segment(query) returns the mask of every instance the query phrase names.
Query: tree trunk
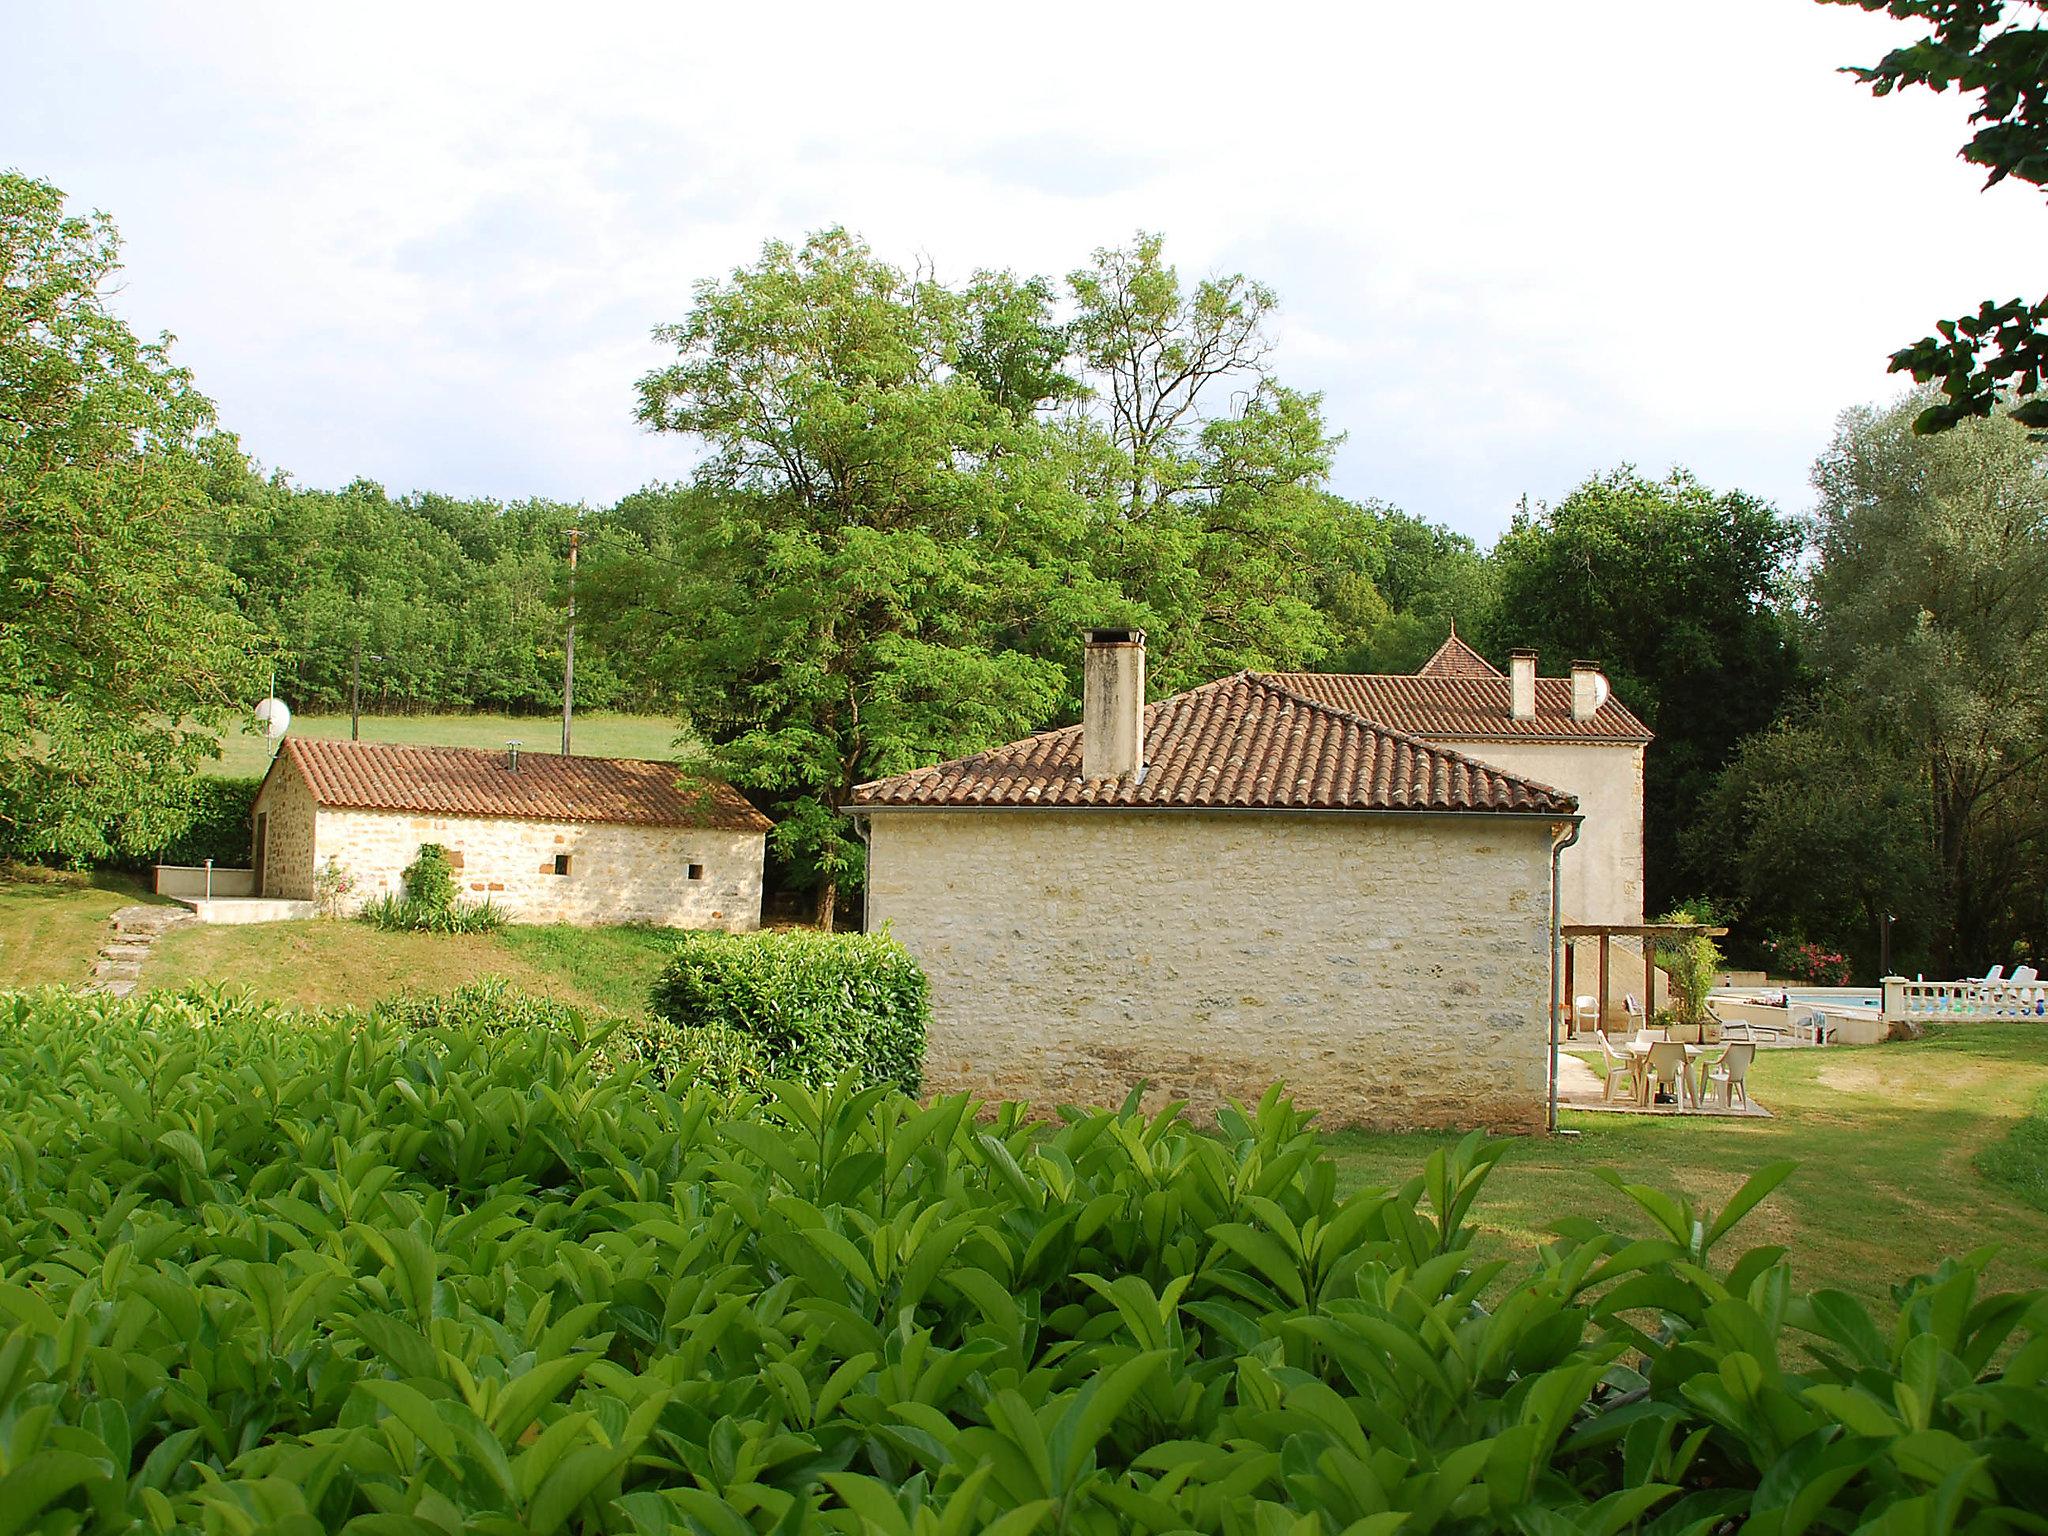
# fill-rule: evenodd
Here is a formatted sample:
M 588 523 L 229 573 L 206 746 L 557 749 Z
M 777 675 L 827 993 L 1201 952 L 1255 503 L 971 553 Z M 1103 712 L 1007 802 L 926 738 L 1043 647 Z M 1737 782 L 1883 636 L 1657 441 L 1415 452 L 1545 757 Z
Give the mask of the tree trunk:
M 827 933 L 833 933 L 838 895 L 838 883 L 836 878 L 828 878 L 819 886 L 816 920 L 820 928 Z

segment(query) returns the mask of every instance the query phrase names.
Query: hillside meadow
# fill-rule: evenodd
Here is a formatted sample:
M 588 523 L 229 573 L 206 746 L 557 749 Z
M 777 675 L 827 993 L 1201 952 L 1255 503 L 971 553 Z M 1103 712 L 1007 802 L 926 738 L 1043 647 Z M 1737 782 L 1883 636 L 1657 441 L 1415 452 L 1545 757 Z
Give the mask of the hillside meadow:
M 553 752 L 560 747 L 560 716 L 523 716 L 481 713 L 363 714 L 360 723 L 361 741 L 497 749 L 516 739 L 527 752 Z M 577 755 L 662 760 L 677 757 L 683 728 L 676 720 L 658 716 L 595 712 L 575 717 L 571 743 Z M 221 757 L 206 765 L 205 772 L 216 777 L 258 777 L 267 769 L 277 743 L 259 734 L 230 729 L 220 737 Z M 293 714 L 290 734 L 320 740 L 349 740 L 351 720 L 347 713 Z

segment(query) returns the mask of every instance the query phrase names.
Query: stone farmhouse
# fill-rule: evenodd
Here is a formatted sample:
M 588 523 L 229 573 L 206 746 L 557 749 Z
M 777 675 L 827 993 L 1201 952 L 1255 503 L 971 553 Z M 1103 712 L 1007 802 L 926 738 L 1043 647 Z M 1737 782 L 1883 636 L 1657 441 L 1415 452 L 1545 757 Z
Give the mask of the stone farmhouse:
M 438 747 L 284 739 L 255 797 L 254 846 L 256 896 L 314 900 L 317 872 L 332 862 L 355 878 L 344 909 L 402 890 L 401 873 L 427 842 L 448 848 L 463 898 L 500 905 L 514 921 L 594 924 L 636 921 L 680 927 L 749 930 L 759 927 L 767 820 L 730 786 L 713 782 L 683 787 L 672 763 Z
M 1186 1098 L 1199 1112 L 1258 1097 L 1277 1078 L 1328 1124 L 1396 1127 L 1479 1124 L 1532 1130 L 1546 1121 L 1555 925 L 1573 910 L 1641 916 L 1641 724 L 1608 697 L 1596 668 L 1541 680 L 1527 652 L 1504 677 L 1457 641 L 1414 678 L 1244 673 L 1146 705 L 1142 631 L 1093 630 L 1088 637 L 1082 724 L 858 787 L 851 807 L 869 837 L 868 926 L 888 925 L 931 975 L 934 1015 L 926 1072 L 931 1088 L 1052 1102 L 1117 1102 L 1142 1079 L 1154 1102 Z
M 1511 651 L 1509 673 L 1503 674 L 1454 632 L 1416 675 L 1277 674 L 1276 680 L 1302 693 L 1482 760 L 1497 768 L 1567 791 L 1578 799 L 1584 819 L 1579 838 L 1562 856 L 1561 919 L 1567 925 L 1641 926 L 1645 921 L 1644 766 L 1651 734 L 1637 717 L 1615 699 L 1596 662 L 1574 661 L 1567 677 L 1539 677 L 1535 651 Z M 1646 986 L 1640 939 L 1614 938 L 1602 1018 L 1619 1025 L 1631 990 L 1640 996 Z M 1600 943 L 1591 937 L 1574 940 L 1573 993 L 1598 995 Z M 1653 979 L 1658 999 L 1668 995 L 1661 973 Z

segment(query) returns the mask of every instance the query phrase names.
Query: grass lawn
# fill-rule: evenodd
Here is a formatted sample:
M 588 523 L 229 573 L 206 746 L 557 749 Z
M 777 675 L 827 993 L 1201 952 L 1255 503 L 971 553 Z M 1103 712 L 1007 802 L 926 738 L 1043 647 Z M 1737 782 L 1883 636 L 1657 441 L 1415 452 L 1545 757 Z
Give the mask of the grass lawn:
M 405 990 L 444 991 L 487 976 L 502 976 L 520 988 L 584 1006 L 644 1014 L 648 989 L 666 959 L 671 941 L 660 929 L 514 926 L 496 934 L 454 935 L 385 932 L 358 921 L 315 921 L 229 926 L 186 926 L 164 935 L 144 965 L 141 985 L 154 988 L 223 981 L 296 1006 L 366 1005 Z
M 1762 1243 L 1787 1245 L 1799 1284 L 1883 1298 L 1891 1283 L 1993 1242 L 2005 1249 L 1992 1274 L 2002 1288 L 2048 1284 L 2048 1213 L 1987 1180 L 1973 1164 L 1978 1151 L 1999 1144 L 2048 1088 L 2048 1027 L 2016 1023 L 1944 1026 L 1915 1043 L 1760 1052 L 1749 1075 L 1756 1098 L 1776 1116 L 1770 1121 L 1564 1113 L 1563 1124 L 1576 1139 L 1518 1138 L 1482 1197 L 1478 1224 L 1494 1254 L 1526 1253 L 1561 1216 L 1593 1216 L 1634 1235 L 1653 1235 L 1648 1218 L 1594 1175 L 1601 1166 L 1717 1208 L 1750 1173 L 1775 1160 L 1795 1159 L 1800 1169 L 1737 1229 L 1728 1256 Z M 1397 1182 L 1418 1170 L 1432 1148 L 1455 1138 L 1337 1133 L 1330 1146 L 1347 1186 Z
M 560 716 L 522 717 L 488 714 L 364 715 L 361 720 L 361 740 L 410 744 L 501 748 L 507 740 L 521 740 L 524 751 L 556 751 L 560 741 Z M 674 756 L 680 726 L 673 720 L 655 716 L 595 713 L 576 716 L 572 741 L 577 754 L 661 760 Z M 231 732 L 222 737 L 223 757 L 203 770 L 217 777 L 256 777 L 267 769 L 276 745 L 264 736 Z M 293 715 L 291 733 L 306 738 L 348 740 L 351 719 L 345 714 Z
M 121 906 L 159 902 L 135 877 L 116 873 L 67 874 L 60 871 L 0 871 L 0 987 L 30 987 L 48 984 L 81 985 L 88 977 L 94 958 L 108 937 L 107 919 Z

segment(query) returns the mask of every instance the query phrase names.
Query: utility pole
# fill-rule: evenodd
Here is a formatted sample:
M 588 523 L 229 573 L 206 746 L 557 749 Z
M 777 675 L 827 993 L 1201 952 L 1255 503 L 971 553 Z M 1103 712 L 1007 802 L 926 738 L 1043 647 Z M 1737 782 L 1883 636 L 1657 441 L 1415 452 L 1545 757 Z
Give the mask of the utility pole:
M 351 741 L 359 741 L 360 701 L 360 668 L 363 657 L 360 635 L 355 640 L 352 658 L 351 706 Z M 383 655 L 374 653 L 369 657 L 373 661 L 380 662 L 385 659 Z M 273 674 L 273 695 L 275 687 Z
M 561 756 L 571 756 L 573 701 L 574 695 L 575 595 L 575 577 L 578 555 L 579 529 L 572 527 L 569 531 L 567 618 L 565 632 L 565 648 Z

